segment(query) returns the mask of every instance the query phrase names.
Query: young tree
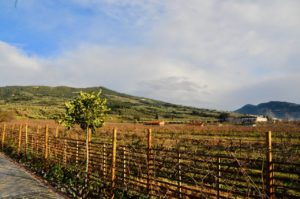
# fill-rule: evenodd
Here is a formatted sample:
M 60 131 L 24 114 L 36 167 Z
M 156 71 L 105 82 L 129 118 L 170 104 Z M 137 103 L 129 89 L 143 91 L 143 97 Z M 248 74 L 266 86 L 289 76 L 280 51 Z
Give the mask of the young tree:
M 93 93 L 95 92 L 90 93 L 80 92 L 80 95 L 74 99 L 70 101 L 65 103 L 65 113 L 59 122 L 69 129 L 74 126 L 72 125 L 79 124 L 82 129 L 86 131 L 86 172 L 88 172 L 89 158 L 89 137 L 91 131 L 94 132 L 98 128 L 102 126 L 104 122 L 104 119 L 109 109 L 106 104 L 106 99 L 101 97 L 101 90 L 97 93 Z

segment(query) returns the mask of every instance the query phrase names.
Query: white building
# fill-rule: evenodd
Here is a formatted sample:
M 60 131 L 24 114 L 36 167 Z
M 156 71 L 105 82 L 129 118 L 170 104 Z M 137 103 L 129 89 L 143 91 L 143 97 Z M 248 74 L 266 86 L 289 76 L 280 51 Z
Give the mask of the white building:
M 262 116 L 248 115 L 250 116 L 241 117 L 240 119 L 240 123 L 243 124 L 254 124 L 262 122 L 266 122 L 269 120 L 266 117 Z

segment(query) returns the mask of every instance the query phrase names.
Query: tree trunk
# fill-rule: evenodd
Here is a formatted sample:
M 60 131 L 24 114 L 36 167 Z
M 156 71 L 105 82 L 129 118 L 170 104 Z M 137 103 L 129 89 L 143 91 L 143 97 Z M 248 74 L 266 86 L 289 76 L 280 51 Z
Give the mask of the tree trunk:
M 89 140 L 90 128 L 87 128 L 86 133 L 86 172 L 88 175 L 89 169 Z

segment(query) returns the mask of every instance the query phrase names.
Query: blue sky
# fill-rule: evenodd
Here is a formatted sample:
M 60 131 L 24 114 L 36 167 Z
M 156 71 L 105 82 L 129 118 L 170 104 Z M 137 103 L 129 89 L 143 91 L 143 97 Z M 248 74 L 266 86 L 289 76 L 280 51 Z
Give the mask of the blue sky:
M 142 40 L 141 33 L 148 27 L 136 25 L 134 16 L 130 16 L 125 12 L 131 12 L 130 7 L 125 5 L 120 7 L 124 13 L 124 19 L 119 19 L 110 15 L 109 8 L 105 3 L 101 4 L 97 7 L 89 6 L 84 6 L 75 2 L 70 1 L 66 2 L 56 0 L 48 1 L 25 1 L 19 0 L 16 7 L 12 0 L 0 1 L 1 12 L 0 13 L 2 30 L 0 34 L 2 40 L 15 45 L 24 50 L 25 52 L 39 56 L 47 56 L 59 53 L 64 50 L 74 47 L 79 43 L 88 42 L 104 45 L 134 45 L 138 43 Z
M 273 100 L 288 101 L 300 103 L 300 90 L 296 85 L 300 85 L 300 37 L 300 0 L 267 0 L 263 1 L 215 0 L 75 0 L 62 1 L 58 0 L 18 0 L 16 8 L 13 0 L 1 0 L 0 5 L 0 86 L 11 85 L 64 85 L 80 87 L 95 86 L 103 86 L 129 94 L 153 98 L 175 103 L 200 107 L 228 110 L 234 110 L 247 103 L 258 103 Z

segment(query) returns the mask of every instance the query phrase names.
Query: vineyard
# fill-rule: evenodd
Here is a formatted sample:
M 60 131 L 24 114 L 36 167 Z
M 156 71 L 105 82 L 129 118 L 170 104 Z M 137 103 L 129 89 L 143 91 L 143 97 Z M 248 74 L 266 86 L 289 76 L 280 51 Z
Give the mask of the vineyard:
M 2 124 L 1 131 L 1 149 L 7 154 L 17 159 L 32 170 L 45 178 L 56 187 L 74 198 L 207 198 L 300 198 L 300 125 L 296 123 L 273 124 L 255 127 L 231 126 L 214 126 L 168 125 L 164 127 L 147 127 L 137 124 L 109 124 L 100 129 L 90 138 L 89 147 L 89 158 L 88 173 L 85 173 L 86 163 L 85 133 L 78 128 L 66 132 L 63 128 L 53 124 L 31 123 L 19 123 Z

